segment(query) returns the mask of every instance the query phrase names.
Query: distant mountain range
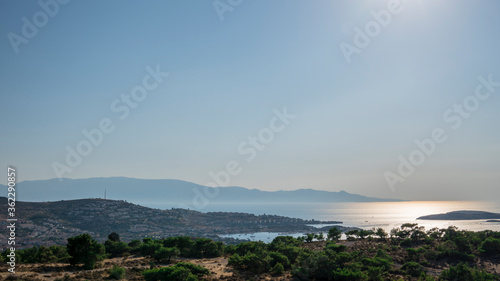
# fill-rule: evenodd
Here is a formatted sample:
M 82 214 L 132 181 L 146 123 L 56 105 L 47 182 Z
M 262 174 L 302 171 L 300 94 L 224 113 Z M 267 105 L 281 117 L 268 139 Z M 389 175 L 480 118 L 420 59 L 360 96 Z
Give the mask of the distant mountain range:
M 205 204 L 234 203 L 295 203 L 342 202 L 399 202 L 404 200 L 368 197 L 343 191 L 333 192 L 310 189 L 301 189 L 289 191 L 265 191 L 234 186 L 217 188 L 208 187 L 185 181 L 169 179 L 140 179 L 121 177 L 111 177 L 107 178 L 69 179 L 57 179 L 29 181 L 24 181 L 17 184 L 17 200 L 23 201 L 36 202 L 93 198 L 104 198 L 105 194 L 108 199 L 124 200 L 146 206 L 158 206 L 159 202 L 163 206 L 197 209 L 197 207 Z M 7 187 L 2 185 L 0 196 L 6 196 Z

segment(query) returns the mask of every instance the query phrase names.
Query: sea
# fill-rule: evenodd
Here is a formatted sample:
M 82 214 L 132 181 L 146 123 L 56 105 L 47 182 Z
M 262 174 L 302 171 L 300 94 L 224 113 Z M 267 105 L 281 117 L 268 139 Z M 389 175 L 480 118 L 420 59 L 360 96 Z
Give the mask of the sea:
M 240 212 L 256 214 L 278 215 L 309 220 L 332 221 L 341 221 L 343 226 L 357 227 L 363 229 L 382 228 L 388 232 L 392 229 L 400 226 L 405 223 L 417 223 L 427 229 L 435 227 L 444 228 L 455 226 L 462 230 L 469 230 L 474 231 L 489 230 L 500 231 L 500 222 L 486 222 L 486 220 L 466 220 L 444 221 L 417 220 L 421 216 L 464 210 L 470 210 L 500 213 L 500 202 L 474 201 L 406 201 L 404 202 L 385 202 L 313 203 L 281 203 L 251 204 L 237 203 L 209 204 L 204 208 L 197 211 L 206 212 Z M 268 242 L 272 241 L 279 233 L 260 232 L 262 233 L 247 233 L 228 235 L 223 236 Z M 287 235 L 298 236 L 303 235 L 303 233 L 291 233 Z

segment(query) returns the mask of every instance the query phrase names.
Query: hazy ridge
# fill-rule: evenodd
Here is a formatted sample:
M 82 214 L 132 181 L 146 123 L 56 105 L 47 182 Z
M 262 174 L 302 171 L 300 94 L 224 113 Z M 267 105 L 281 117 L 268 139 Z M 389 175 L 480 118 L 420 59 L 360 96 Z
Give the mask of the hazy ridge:
M 37 202 L 80 199 L 85 198 L 104 198 L 105 192 L 108 199 L 125 200 L 146 206 L 152 203 L 162 202 L 173 207 L 179 207 L 196 209 L 197 206 L 210 203 L 224 203 L 228 202 L 235 203 L 265 203 L 280 202 L 287 203 L 300 202 L 304 203 L 325 202 L 399 202 L 404 200 L 368 197 L 343 191 L 335 192 L 306 189 L 301 189 L 290 191 L 265 191 L 235 186 L 218 188 L 208 187 L 185 181 L 170 179 L 140 179 L 121 177 L 111 177 L 107 178 L 69 179 L 54 179 L 30 181 L 22 181 L 17 184 L 17 199 L 23 201 Z M 0 196 L 6 196 L 6 187 L 2 185 L 4 191 Z

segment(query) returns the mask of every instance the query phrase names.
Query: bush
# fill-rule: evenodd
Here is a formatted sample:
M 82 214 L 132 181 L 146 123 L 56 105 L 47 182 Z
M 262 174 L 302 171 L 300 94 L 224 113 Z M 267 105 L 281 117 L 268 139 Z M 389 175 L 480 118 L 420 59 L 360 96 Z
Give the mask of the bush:
M 157 250 L 161 247 L 161 244 L 155 242 L 154 240 L 145 238 L 147 239 L 144 239 L 144 243 L 139 247 L 139 250 L 142 256 L 153 256 Z
M 275 238 L 274 238 L 272 242 L 269 245 L 269 249 L 273 251 L 275 251 L 282 248 L 286 246 L 299 246 L 303 243 L 297 239 L 291 236 L 279 236 Z
M 400 268 L 406 273 L 404 274 L 410 275 L 414 277 L 418 277 L 421 276 L 422 273 L 424 273 L 424 268 L 420 264 L 416 262 L 411 261 L 406 263 Z
M 140 240 L 132 240 L 132 241 L 128 243 L 128 246 L 133 249 L 136 249 L 140 247 L 142 243 Z
M 389 260 L 377 257 L 373 257 L 375 258 L 363 258 L 361 261 L 365 268 L 374 267 L 380 267 L 384 269 L 386 271 L 390 270 L 391 266 L 392 266 L 392 262 Z
M 365 274 L 363 272 L 347 268 L 341 268 L 343 269 L 334 270 L 333 273 L 333 280 L 358 281 L 367 280 L 368 276 Z
M 119 280 L 124 278 L 125 276 L 125 269 L 116 265 L 111 269 L 110 269 L 109 273 L 109 277 L 107 278 L 112 279 Z
M 202 258 L 212 258 L 221 256 L 223 254 L 223 250 L 224 246 L 222 242 L 216 242 L 206 238 L 198 238 L 194 243 L 194 244 L 191 249 L 191 256 L 189 257 Z
M 46 247 L 42 246 L 36 247 L 34 247 L 25 249 L 21 249 L 17 250 L 18 260 L 24 263 L 43 263 L 64 262 L 68 262 L 70 257 L 67 252 L 67 248 L 63 246 L 54 246 Z
M 280 263 L 278 262 L 272 269 L 271 271 L 273 275 L 277 276 L 281 276 L 283 274 L 284 270 L 284 266 Z
M 181 236 L 177 237 L 170 237 L 162 240 L 162 243 L 164 247 L 172 248 L 173 247 L 177 248 L 180 252 L 180 256 L 185 257 L 189 257 L 193 256 L 193 252 L 194 252 L 193 246 L 195 245 L 195 242 L 191 237 L 187 236 Z M 210 241 L 212 240 L 206 239 Z
M 260 256 L 265 256 L 267 253 L 267 244 L 264 243 L 260 241 L 257 242 L 253 241 L 251 242 L 244 242 L 237 245 L 236 248 L 235 253 L 241 255 L 239 256 L 243 256 L 248 253 L 252 253 L 256 254 Z
M 490 274 L 482 270 L 478 270 L 476 267 L 470 268 L 466 263 L 461 263 L 456 266 L 452 266 L 448 269 L 443 271 L 439 277 L 439 280 L 451 280 L 470 281 L 474 281 L 478 280 L 485 281 L 494 280 L 498 280 L 498 277 L 492 274 Z
M 500 239 L 490 237 L 481 243 L 478 249 L 481 254 L 486 255 L 492 255 L 499 254 L 500 252 Z
M 304 249 L 298 246 L 286 245 L 287 246 L 282 246 L 281 248 L 274 250 L 283 254 L 287 257 L 291 264 L 292 264 L 296 262 L 298 257 L 304 252 Z
M 236 251 L 236 246 L 234 245 L 228 245 L 224 247 L 224 254 L 229 255 L 231 255 L 235 253 Z
M 143 274 L 146 281 L 190 281 L 199 280 L 197 278 L 210 273 L 210 271 L 203 267 L 189 263 L 182 262 L 173 266 L 160 268 L 161 269 L 152 269 L 144 271 Z
M 278 263 L 282 265 L 284 268 L 289 269 L 291 265 L 289 260 L 286 256 L 281 253 L 277 252 L 271 252 L 270 255 L 270 267 L 274 267 Z
M 384 259 L 390 261 L 392 261 L 392 258 L 383 250 L 379 249 L 376 254 L 375 257 L 376 258 Z
M 129 252 L 130 248 L 126 243 L 119 241 L 107 240 L 104 245 L 105 247 L 106 253 L 108 253 L 110 258 L 116 257 L 120 257 Z
M 250 271 L 257 274 L 262 273 L 268 271 L 269 265 L 269 259 L 266 255 L 266 257 L 259 256 L 253 253 L 249 253 L 243 256 L 235 254 L 228 259 L 228 264 L 236 268 L 241 270 Z
M 400 246 L 407 247 L 411 247 L 413 245 L 413 241 L 409 238 L 407 238 L 403 239 L 400 243 Z
M 334 243 L 327 243 L 325 247 L 325 250 L 328 251 L 330 251 L 329 250 L 337 253 L 342 252 L 343 252 L 348 248 L 344 245 L 342 245 Z

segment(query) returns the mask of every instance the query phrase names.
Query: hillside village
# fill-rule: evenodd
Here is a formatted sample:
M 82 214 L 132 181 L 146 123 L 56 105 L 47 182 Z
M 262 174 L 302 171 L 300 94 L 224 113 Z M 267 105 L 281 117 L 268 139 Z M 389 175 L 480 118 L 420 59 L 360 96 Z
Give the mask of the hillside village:
M 203 213 L 191 210 L 181 209 L 162 210 L 149 208 L 118 200 L 92 199 L 82 199 L 51 202 L 17 202 L 18 231 L 17 232 L 18 246 L 25 247 L 40 245 L 46 246 L 53 245 L 64 245 L 67 238 L 80 233 L 88 233 L 100 241 L 104 241 L 109 233 L 114 232 L 120 233 L 125 241 L 147 237 L 158 238 L 181 235 L 210 238 L 216 240 L 224 240 L 218 235 L 227 234 L 250 233 L 264 231 L 286 233 L 319 231 L 311 225 L 320 223 L 341 224 L 335 221 L 326 222 L 311 220 L 305 220 L 273 215 L 256 215 L 243 213 L 219 212 Z M 6 209 L 6 198 L 1 198 L 0 207 Z M 6 233 L 0 233 L 0 239 L 6 242 Z M 5 224 L 5 214 L 1 213 L 0 220 Z

